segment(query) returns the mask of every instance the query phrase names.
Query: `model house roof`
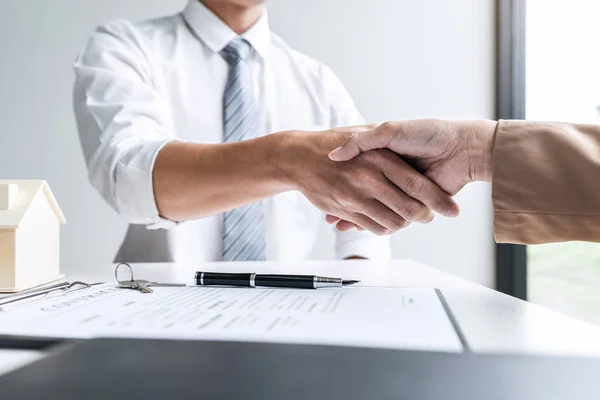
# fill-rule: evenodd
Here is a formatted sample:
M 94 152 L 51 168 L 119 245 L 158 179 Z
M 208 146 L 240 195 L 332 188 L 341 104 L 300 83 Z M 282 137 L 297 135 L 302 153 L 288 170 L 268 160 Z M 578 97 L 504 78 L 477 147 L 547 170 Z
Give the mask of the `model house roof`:
M 6 186 L 12 184 L 17 185 L 17 191 L 11 195 L 9 203 L 13 203 L 5 209 L 0 208 L 0 229 L 5 228 L 17 228 L 23 219 L 36 196 L 41 195 L 45 196 L 55 213 L 61 223 L 66 223 L 65 218 L 57 202 L 46 181 L 42 180 L 0 180 L 0 189 L 4 190 Z M 3 195 L 1 190 L 0 191 L 0 196 Z M 8 196 L 5 192 L 4 196 Z

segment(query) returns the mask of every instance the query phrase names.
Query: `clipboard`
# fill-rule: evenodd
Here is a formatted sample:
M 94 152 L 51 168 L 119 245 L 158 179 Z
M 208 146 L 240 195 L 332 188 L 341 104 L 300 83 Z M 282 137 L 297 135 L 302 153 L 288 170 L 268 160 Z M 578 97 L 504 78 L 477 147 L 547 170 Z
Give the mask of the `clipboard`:
M 78 281 L 73 282 L 61 282 L 41 285 L 18 293 L 3 293 L 0 297 L 0 314 L 2 311 L 2 306 L 6 304 L 12 304 L 31 299 L 39 299 L 43 301 L 44 297 L 58 291 L 67 290 L 75 291 L 99 284 L 99 283 L 90 284 Z M 45 351 L 52 347 L 66 343 L 76 343 L 79 339 L 66 338 L 25 336 L 11 335 L 0 335 L 0 349 L 31 350 Z

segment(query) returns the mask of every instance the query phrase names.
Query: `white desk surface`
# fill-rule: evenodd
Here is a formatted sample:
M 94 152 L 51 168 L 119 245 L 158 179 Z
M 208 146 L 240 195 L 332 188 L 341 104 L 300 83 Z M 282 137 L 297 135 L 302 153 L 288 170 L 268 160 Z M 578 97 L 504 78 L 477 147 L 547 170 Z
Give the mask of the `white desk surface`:
M 166 263 L 150 264 L 132 264 L 136 278 L 162 282 L 178 282 L 192 284 L 195 270 L 233 272 L 283 273 L 313 274 L 362 280 L 360 285 L 373 286 L 414 286 L 435 287 L 441 289 L 473 352 L 556 354 L 563 355 L 600 356 L 600 327 L 589 324 L 498 292 L 412 261 L 396 260 L 386 263 L 358 260 L 349 261 L 260 263 L 210 263 L 199 266 Z M 82 280 L 87 282 L 114 281 L 114 264 L 99 265 L 92 274 L 69 276 L 69 280 Z M 19 351 L 0 350 L 0 373 L 12 363 L 32 361 L 32 352 L 22 352 L 22 359 L 18 355 Z M 91 266 L 85 266 L 89 272 Z
M 4 374 L 10 371 L 18 368 L 22 366 L 35 361 L 40 358 L 44 357 L 44 353 L 40 351 L 26 350 L 12 350 L 0 349 L 0 375 Z

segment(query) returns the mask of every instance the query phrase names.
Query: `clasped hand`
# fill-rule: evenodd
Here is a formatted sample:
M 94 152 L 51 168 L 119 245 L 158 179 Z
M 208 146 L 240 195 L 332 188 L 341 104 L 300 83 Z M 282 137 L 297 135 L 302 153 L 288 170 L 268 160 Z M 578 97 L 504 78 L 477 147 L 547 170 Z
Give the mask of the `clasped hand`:
M 333 161 L 328 156 L 329 151 L 346 141 L 343 148 L 348 150 L 361 134 L 367 134 L 373 130 L 375 126 L 362 126 L 340 128 L 325 132 L 306 132 L 290 133 L 295 143 L 293 157 L 297 160 L 304 160 L 304 164 L 300 170 L 290 171 L 294 188 L 303 193 L 315 206 L 329 214 L 327 218 L 329 223 L 337 223 L 338 230 L 346 230 L 356 227 L 368 230 L 378 235 L 390 234 L 409 225 L 411 222 L 428 223 L 434 218 L 434 212 L 451 217 L 458 215 L 459 209 L 449 193 L 413 167 L 396 153 L 388 149 L 376 149 L 359 154 L 355 152 L 351 155 L 344 150 L 340 153 L 347 159 L 342 162 Z
M 387 234 L 405 227 L 411 222 L 430 222 L 433 218 L 433 211 L 452 217 L 457 216 L 460 210 L 451 197 L 470 181 L 491 181 L 493 143 L 496 125 L 496 121 L 447 121 L 430 119 L 409 121 L 387 122 L 379 126 L 363 127 L 359 129 L 343 128 L 345 132 L 351 131 L 344 143 L 329 153 L 329 158 L 339 164 L 335 168 L 345 169 L 342 180 L 337 184 L 330 182 L 335 190 L 330 194 L 336 206 L 328 211 L 327 221 L 343 231 L 354 228 L 367 229 L 377 234 Z M 327 204 L 325 199 L 318 198 L 312 203 L 323 206 Z

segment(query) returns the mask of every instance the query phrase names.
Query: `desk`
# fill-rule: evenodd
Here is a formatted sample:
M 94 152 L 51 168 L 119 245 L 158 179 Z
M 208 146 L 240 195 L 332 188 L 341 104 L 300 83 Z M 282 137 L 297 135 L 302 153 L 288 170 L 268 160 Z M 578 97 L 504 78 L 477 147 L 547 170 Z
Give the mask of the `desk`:
M 192 284 L 195 270 L 234 272 L 287 273 L 314 274 L 361 280 L 361 285 L 374 286 L 413 286 L 436 287 L 441 289 L 473 352 L 554 354 L 563 355 L 600 356 L 600 328 L 518 299 L 412 261 L 396 260 L 385 263 L 362 260 L 350 261 L 274 263 L 210 263 L 199 266 L 167 263 L 147 264 L 132 264 L 136 277 L 161 282 L 179 282 Z M 68 276 L 70 280 L 82 280 L 87 282 L 113 281 L 114 264 L 98 265 L 93 274 Z M 0 356 L 0 370 L 4 360 Z

